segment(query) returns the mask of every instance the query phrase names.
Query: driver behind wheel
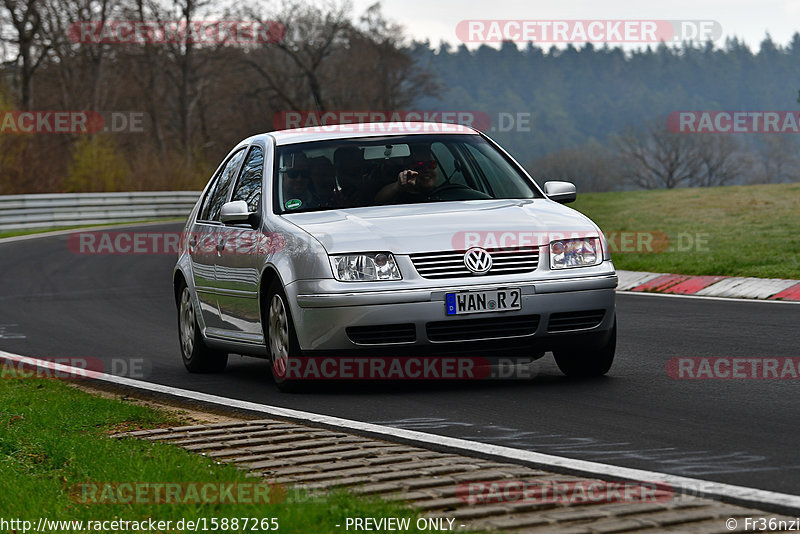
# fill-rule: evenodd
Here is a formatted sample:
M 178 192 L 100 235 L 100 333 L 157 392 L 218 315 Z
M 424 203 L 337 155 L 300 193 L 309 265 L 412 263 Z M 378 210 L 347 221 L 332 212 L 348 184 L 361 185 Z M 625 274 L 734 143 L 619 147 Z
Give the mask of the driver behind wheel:
M 438 178 L 437 162 L 434 158 L 429 145 L 412 145 L 406 168 L 398 173 L 397 180 L 383 187 L 375 197 L 375 203 L 380 204 L 399 204 L 420 202 L 425 200 L 430 192 L 435 188 L 435 184 Z

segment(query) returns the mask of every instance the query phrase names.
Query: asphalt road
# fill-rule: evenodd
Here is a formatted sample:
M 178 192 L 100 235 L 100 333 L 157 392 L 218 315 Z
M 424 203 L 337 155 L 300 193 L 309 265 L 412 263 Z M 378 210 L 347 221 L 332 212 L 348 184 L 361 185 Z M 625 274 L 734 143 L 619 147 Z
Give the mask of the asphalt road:
M 534 378 L 509 381 L 394 383 L 365 383 L 358 386 L 322 385 L 297 395 L 280 394 L 272 383 L 266 361 L 233 355 L 223 375 L 191 375 L 184 370 L 179 353 L 171 280 L 174 255 L 80 255 L 69 250 L 66 235 L 0 244 L 0 350 L 36 357 L 101 358 L 107 369 L 153 382 L 240 399 L 541 452 L 800 495 L 800 457 L 797 444 L 800 421 L 796 380 L 674 380 L 665 370 L 669 358 L 707 356 L 746 357 L 799 356 L 800 305 L 720 301 L 623 294 L 618 297 L 619 336 L 616 362 L 608 377 L 579 381 L 563 378 L 549 355 L 536 364 Z M 162 227 L 148 226 L 147 231 L 180 230 L 175 224 Z

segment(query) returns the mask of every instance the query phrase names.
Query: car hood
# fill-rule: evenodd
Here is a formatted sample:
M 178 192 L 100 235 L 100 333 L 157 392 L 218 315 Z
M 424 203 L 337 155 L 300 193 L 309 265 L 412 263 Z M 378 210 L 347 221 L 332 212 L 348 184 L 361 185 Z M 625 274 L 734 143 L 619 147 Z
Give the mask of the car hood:
M 547 199 L 528 199 L 524 200 L 490 200 L 383 206 L 291 214 L 284 214 L 284 218 L 315 237 L 331 253 L 340 253 L 365 251 L 387 251 L 399 254 L 453 250 L 464 250 L 470 246 L 482 246 L 486 248 L 513 247 L 548 243 L 551 238 L 598 236 L 597 228 L 587 217 L 572 209 Z

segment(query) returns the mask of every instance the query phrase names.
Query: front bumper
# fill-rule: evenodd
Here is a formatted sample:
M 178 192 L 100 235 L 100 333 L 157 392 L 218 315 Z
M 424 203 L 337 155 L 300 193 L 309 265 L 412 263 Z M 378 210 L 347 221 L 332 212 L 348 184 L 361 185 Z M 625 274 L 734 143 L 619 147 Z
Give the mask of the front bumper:
M 341 352 L 404 353 L 484 351 L 505 348 L 516 350 L 525 347 L 543 351 L 573 344 L 579 339 L 601 338 L 613 326 L 617 277 L 613 272 L 589 276 L 532 281 L 493 280 L 479 284 L 439 284 L 434 288 L 336 292 L 331 290 L 343 284 L 328 280 L 299 281 L 288 285 L 286 290 L 300 347 L 303 352 Z M 518 286 L 522 291 L 522 310 L 457 316 L 445 316 L 445 294 L 451 291 L 493 289 Z M 498 319 L 495 323 L 523 316 L 537 317 L 535 329 L 522 335 L 506 335 L 497 331 L 487 338 L 475 338 L 466 327 L 464 337 L 443 341 L 431 333 L 428 327 L 449 322 Z M 389 343 L 355 343 L 347 331 L 348 327 L 395 325 L 414 324 L 415 340 Z M 551 331 L 551 315 L 590 310 L 603 312 L 598 323 L 588 328 Z

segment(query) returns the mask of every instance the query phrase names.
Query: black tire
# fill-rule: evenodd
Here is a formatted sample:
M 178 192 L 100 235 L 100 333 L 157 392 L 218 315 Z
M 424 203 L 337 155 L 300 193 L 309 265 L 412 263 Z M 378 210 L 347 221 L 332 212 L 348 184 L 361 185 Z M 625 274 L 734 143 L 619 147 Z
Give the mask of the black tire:
M 283 392 L 293 392 L 298 390 L 303 382 L 299 377 L 289 377 L 287 371 L 290 367 L 289 361 L 299 357 L 300 351 L 287 298 L 280 281 L 276 279 L 270 285 L 264 305 L 262 314 L 264 333 L 271 368 L 274 381 L 279 390 Z
M 207 345 L 200 330 L 191 293 L 185 283 L 181 283 L 179 289 L 178 312 L 178 334 L 182 358 L 184 365 L 189 372 L 196 373 L 221 373 L 226 368 L 228 357 L 227 353 L 211 349 Z
M 567 377 L 595 377 L 605 375 L 610 369 L 614 360 L 616 345 L 617 322 L 615 317 L 610 334 L 603 345 L 595 346 L 579 347 L 554 351 L 554 356 L 557 366 Z

